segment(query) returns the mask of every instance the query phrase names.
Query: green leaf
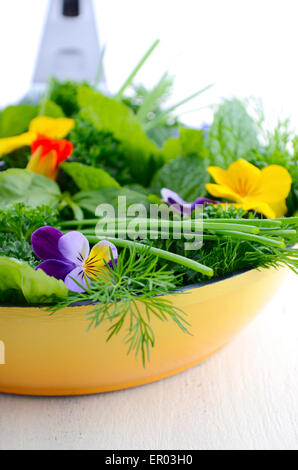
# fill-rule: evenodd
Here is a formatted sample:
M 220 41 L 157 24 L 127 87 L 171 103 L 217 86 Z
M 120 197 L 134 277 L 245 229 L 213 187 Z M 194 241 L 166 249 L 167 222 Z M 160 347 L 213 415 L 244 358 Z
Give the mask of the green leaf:
M 112 187 L 99 190 L 87 191 L 83 191 L 75 195 L 72 199 L 81 207 L 94 215 L 96 210 L 97 206 L 101 204 L 111 204 L 114 208 L 118 208 L 118 197 L 122 196 L 126 196 L 126 202 L 127 206 L 140 203 L 144 204 L 147 208 L 149 204 L 146 195 L 140 193 L 135 191 L 130 190 L 126 188 L 121 188 Z
M 124 83 L 121 87 L 119 91 L 115 96 L 115 99 L 119 101 L 120 100 L 121 100 L 126 89 L 132 84 L 133 80 L 139 71 L 143 66 L 158 45 L 160 41 L 159 39 L 156 39 L 149 49 L 141 59 L 131 73 Z
M 205 185 L 209 182 L 209 176 L 206 169 L 208 163 L 208 159 L 201 159 L 196 156 L 188 156 L 186 157 L 178 157 L 162 167 L 153 179 L 153 183 L 151 188 L 154 193 L 159 195 L 162 188 L 167 188 L 179 194 L 184 199 L 189 202 L 193 201 L 198 197 L 204 196 L 206 193 Z
M 238 99 L 232 99 L 224 102 L 219 108 L 214 117 L 213 123 L 207 136 L 206 143 L 210 153 L 210 160 L 212 165 L 217 165 L 222 168 L 226 168 L 234 161 L 240 158 L 247 159 L 252 151 L 258 150 L 259 146 L 257 130 L 257 125 L 247 112 L 245 106 Z
M 65 115 L 61 107 L 52 101 L 48 100 L 46 101 L 40 105 L 39 104 L 37 115 L 41 115 L 54 118 L 58 118 L 65 117 Z
M 97 129 L 111 132 L 123 145 L 124 152 L 126 156 L 132 172 L 139 182 L 144 183 L 149 182 L 151 177 L 150 164 L 150 158 L 154 155 L 158 154 L 158 150 L 156 146 L 147 136 L 132 110 L 123 104 L 118 102 L 114 99 L 105 96 L 99 92 L 96 92 L 87 87 L 80 87 L 78 90 L 78 102 L 82 109 L 80 114 L 82 118 L 92 123 Z
M 12 258 L 0 257 L 0 301 L 3 302 L 7 300 L 7 292 L 10 292 L 12 297 L 13 293 L 18 302 L 23 299 L 23 303 L 27 302 L 29 304 L 45 304 L 60 300 L 68 296 L 68 290 L 64 283 L 46 275 L 43 271 L 39 270 L 36 271 L 26 263 Z
M 179 137 L 172 137 L 166 141 L 161 152 L 163 157 L 164 161 L 167 162 L 179 156 L 190 156 L 195 155 L 201 158 L 206 158 L 208 155 L 208 151 L 205 146 L 204 131 L 200 130 L 181 127 L 179 130 Z
M 1 112 L 0 119 L 0 138 L 16 136 L 28 131 L 29 125 L 32 119 L 35 118 L 38 112 L 38 107 L 29 105 L 18 105 L 14 106 L 10 106 L 5 109 Z
M 66 162 L 61 167 L 74 181 L 80 190 L 85 191 L 101 189 L 107 187 L 119 187 L 119 183 L 113 178 L 104 170 L 92 167 L 80 163 L 74 162 Z
M 47 205 L 54 208 L 58 203 L 61 195 L 59 187 L 56 182 L 43 176 L 32 172 L 28 170 L 18 169 L 10 169 L 6 171 L 0 172 L 0 192 L 1 196 L 0 201 L 0 209 L 4 209 L 9 207 L 16 203 L 21 202 L 29 206 L 34 207 L 43 205 Z
M 173 78 L 169 77 L 168 73 L 165 73 L 160 80 L 156 86 L 149 92 L 145 95 L 144 100 L 142 104 L 138 110 L 136 115 L 140 123 L 147 122 L 148 114 L 153 111 L 155 107 L 159 106 L 165 98 L 165 96 L 168 97 L 170 91 L 173 85 Z
M 196 155 L 202 158 L 206 158 L 208 155 L 208 151 L 205 146 L 204 131 L 195 129 L 183 128 L 183 126 L 180 130 L 180 140 L 182 152 L 182 156 L 187 156 Z
M 161 151 L 164 161 L 167 162 L 176 158 L 179 156 L 182 156 L 182 151 L 180 138 L 178 137 L 171 137 L 165 142 L 163 147 Z
M 1 112 L 0 119 L 0 138 L 17 136 L 28 131 L 29 127 L 31 121 L 40 114 L 41 109 L 41 105 L 37 106 L 27 105 L 15 105 L 8 107 Z M 43 110 L 42 115 L 55 118 L 65 117 L 62 108 L 53 102 L 49 100 L 43 103 Z

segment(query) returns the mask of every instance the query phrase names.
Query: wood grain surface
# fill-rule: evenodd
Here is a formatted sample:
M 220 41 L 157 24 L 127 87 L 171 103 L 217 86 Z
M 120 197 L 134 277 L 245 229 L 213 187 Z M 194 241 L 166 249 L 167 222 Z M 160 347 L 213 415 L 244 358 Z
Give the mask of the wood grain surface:
M 298 449 L 298 337 L 297 278 L 290 273 L 287 280 L 258 318 L 236 337 L 231 344 L 201 365 L 166 380 L 134 389 L 95 396 L 72 398 L 31 398 L 0 395 L 0 450 L 15 449 L 102 449 L 106 450 L 119 449 L 150 450 L 173 449 L 259 449 Z

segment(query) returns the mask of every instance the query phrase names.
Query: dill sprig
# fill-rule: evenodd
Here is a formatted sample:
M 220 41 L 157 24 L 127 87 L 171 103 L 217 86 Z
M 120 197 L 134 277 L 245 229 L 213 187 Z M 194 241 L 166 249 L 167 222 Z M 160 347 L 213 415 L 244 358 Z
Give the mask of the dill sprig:
M 150 351 L 154 346 L 156 341 L 151 322 L 154 316 L 161 321 L 173 321 L 184 333 L 189 333 L 187 328 L 188 324 L 185 318 L 185 313 L 168 299 L 163 297 L 169 294 L 175 295 L 179 276 L 165 266 L 159 268 L 158 257 L 150 254 L 149 249 L 145 249 L 139 254 L 136 249 L 125 249 L 120 253 L 117 265 L 106 266 L 106 270 L 89 284 L 86 293 L 70 293 L 67 299 L 54 306 L 50 307 L 50 311 L 54 313 L 62 308 L 83 302 L 90 305 L 90 311 L 86 314 L 89 321 L 89 328 L 97 328 L 106 322 L 110 324 L 107 331 L 107 342 L 115 336 L 124 331 L 124 341 L 128 348 L 128 354 L 134 352 L 137 358 L 140 355 L 144 367 L 150 356 Z

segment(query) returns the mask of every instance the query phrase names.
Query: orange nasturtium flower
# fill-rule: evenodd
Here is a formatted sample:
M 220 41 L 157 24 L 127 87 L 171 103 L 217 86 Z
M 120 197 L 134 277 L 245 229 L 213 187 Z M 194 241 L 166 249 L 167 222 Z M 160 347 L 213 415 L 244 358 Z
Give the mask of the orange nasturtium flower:
M 76 122 L 72 119 L 66 118 L 53 118 L 44 116 L 40 116 L 33 119 L 30 124 L 28 132 L 14 137 L 0 138 L 0 157 L 8 154 L 16 150 L 26 146 L 30 146 L 37 138 L 40 134 L 49 138 L 62 139 L 67 136 L 74 126 Z
M 241 207 L 245 210 L 254 210 L 264 215 L 268 218 L 275 218 L 285 216 L 287 209 L 285 201 L 291 189 L 292 179 L 289 173 L 284 167 L 277 165 L 269 165 L 261 170 L 245 160 L 240 159 L 230 165 L 228 169 L 224 170 L 219 167 L 212 166 L 207 169 L 217 184 L 207 184 L 206 188 L 211 195 L 218 198 L 223 198 L 230 201 L 234 201 L 236 207 Z
M 39 135 L 37 139 L 32 143 L 31 147 L 32 155 L 28 164 L 27 169 L 55 180 L 57 176 L 59 167 L 65 160 L 71 156 L 73 149 L 72 143 L 66 140 L 52 139 L 42 135 Z

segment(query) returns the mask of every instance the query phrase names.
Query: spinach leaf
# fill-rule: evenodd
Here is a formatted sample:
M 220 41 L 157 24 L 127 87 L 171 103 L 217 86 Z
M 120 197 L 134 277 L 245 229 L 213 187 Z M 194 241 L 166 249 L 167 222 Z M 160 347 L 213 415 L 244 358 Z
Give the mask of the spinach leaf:
M 28 206 L 35 207 L 43 205 L 47 205 L 54 208 L 59 202 L 61 194 L 59 187 L 56 182 L 43 176 L 32 172 L 28 170 L 18 169 L 10 169 L 0 173 L 0 209 L 5 209 L 12 206 L 14 204 L 21 202 Z
M 196 156 L 189 156 L 185 157 L 178 157 L 172 160 L 167 164 L 163 166 L 155 176 L 151 188 L 152 192 L 159 195 L 162 188 L 167 188 L 179 194 L 184 199 L 189 202 L 193 201 L 198 197 L 204 196 L 206 193 L 205 185 L 209 182 L 209 175 L 206 170 L 208 163 L 208 159 L 202 159 Z
M 247 159 L 252 152 L 258 150 L 259 146 L 258 138 L 257 125 L 247 112 L 245 107 L 242 102 L 236 99 L 224 101 L 215 114 L 213 122 L 210 129 L 206 140 L 206 144 L 210 154 L 210 160 L 212 165 L 217 165 L 223 168 L 227 168 L 232 162 L 240 158 Z
M 66 162 L 61 167 L 73 180 L 79 189 L 83 191 L 94 190 L 101 189 L 107 187 L 119 187 L 119 183 L 113 178 L 109 174 L 109 173 L 101 169 L 91 167 L 80 163 L 74 162 Z
M 0 257 L 0 302 L 6 302 L 10 296 L 12 302 L 13 301 L 18 303 L 39 304 L 45 304 L 57 301 L 67 296 L 68 290 L 63 282 L 50 277 L 40 270 L 36 271 L 26 263 L 12 258 L 4 257 Z

